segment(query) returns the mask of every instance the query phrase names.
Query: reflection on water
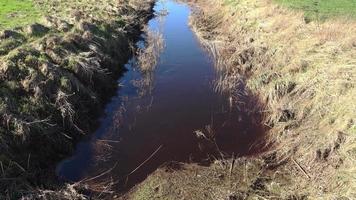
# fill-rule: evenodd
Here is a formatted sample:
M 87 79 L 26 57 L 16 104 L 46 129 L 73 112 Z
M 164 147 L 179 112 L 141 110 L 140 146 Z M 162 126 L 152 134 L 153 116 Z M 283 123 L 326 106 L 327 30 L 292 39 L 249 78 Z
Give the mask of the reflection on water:
M 71 158 L 64 161 L 58 166 L 58 175 L 63 179 L 76 181 L 90 177 L 96 183 L 114 184 L 119 190 L 126 190 L 143 180 L 151 173 L 165 163 L 173 161 L 182 162 L 197 162 L 201 164 L 208 164 L 213 159 L 221 156 L 238 155 L 249 155 L 257 152 L 259 148 L 256 142 L 264 134 L 264 127 L 259 126 L 260 118 L 248 108 L 256 106 L 256 101 L 248 95 L 241 84 L 239 100 L 243 106 L 239 107 L 231 107 L 230 95 L 225 93 L 217 92 L 214 84 L 219 77 L 214 68 L 214 63 L 204 51 L 188 25 L 189 9 L 186 5 L 168 1 L 158 3 L 154 9 L 161 13 L 149 23 L 149 30 L 162 36 L 165 44 L 162 52 L 154 50 L 156 60 L 152 68 L 142 70 L 142 60 L 137 62 L 140 58 L 134 58 L 127 64 L 128 72 L 119 80 L 120 88 L 117 94 L 107 106 L 105 111 L 106 115 L 101 120 L 101 125 L 91 139 L 78 145 L 76 153 Z M 146 42 L 150 34 L 146 34 L 146 41 L 138 44 L 144 51 L 153 44 Z

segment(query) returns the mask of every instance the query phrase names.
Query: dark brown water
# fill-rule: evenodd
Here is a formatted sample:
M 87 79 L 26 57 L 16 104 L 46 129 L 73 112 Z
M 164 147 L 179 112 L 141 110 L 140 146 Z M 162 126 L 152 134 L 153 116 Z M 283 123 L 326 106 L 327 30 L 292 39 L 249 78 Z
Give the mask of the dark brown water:
M 169 13 L 163 21 L 156 18 L 150 21 L 149 26 L 152 30 L 161 29 L 166 46 L 160 56 L 160 60 L 154 73 L 143 75 L 137 70 L 134 59 L 127 64 L 128 72 L 119 80 L 120 88 L 117 94 L 107 106 L 99 128 L 89 141 L 84 141 L 78 145 L 76 152 L 72 157 L 60 163 L 57 169 L 58 176 L 65 180 L 77 181 L 90 177 L 94 177 L 110 169 L 102 178 L 112 177 L 118 184 L 118 190 L 126 190 L 143 180 L 156 169 L 166 163 L 174 161 L 187 163 L 194 162 L 206 165 L 214 159 L 224 155 L 229 157 L 233 154 L 238 156 L 251 155 L 261 150 L 258 145 L 264 133 L 264 127 L 259 125 L 260 116 L 253 112 L 248 112 L 256 101 L 248 95 L 242 95 L 239 100 L 243 104 L 231 107 L 228 95 L 215 92 L 214 83 L 218 76 L 214 68 L 214 64 L 202 47 L 188 25 L 190 10 L 186 5 L 168 1 L 169 2 L 156 4 L 156 10 L 167 9 Z M 198 139 L 195 132 L 203 132 L 208 138 L 210 133 L 215 135 L 215 140 Z M 138 86 L 145 80 L 146 86 Z M 243 93 L 244 88 L 240 87 Z

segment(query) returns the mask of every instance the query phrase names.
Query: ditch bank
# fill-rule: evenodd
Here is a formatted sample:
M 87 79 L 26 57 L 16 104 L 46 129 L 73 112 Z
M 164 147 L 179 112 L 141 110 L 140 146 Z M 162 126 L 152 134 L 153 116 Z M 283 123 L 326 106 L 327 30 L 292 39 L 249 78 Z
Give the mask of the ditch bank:
M 119 92 L 106 107 L 105 117 L 101 119 L 100 126 L 90 139 L 82 142 L 78 145 L 74 154 L 60 163 L 57 169 L 57 175 L 67 181 L 78 182 L 103 194 L 109 194 L 108 199 L 118 197 L 146 179 L 149 175 L 163 166 L 178 170 L 185 163 L 195 163 L 202 166 L 208 166 L 217 159 L 221 159 L 235 157 L 252 156 L 264 151 L 264 137 L 267 128 L 261 122 L 261 107 L 259 101 L 246 88 L 243 80 L 224 81 L 224 69 L 219 69 L 214 65 L 214 61 L 205 50 L 189 26 L 189 16 L 191 11 L 188 5 L 179 3 L 175 1 L 159 1 L 155 6 L 155 17 L 150 20 L 143 36 L 144 40 L 138 42 L 139 53 L 126 65 L 128 70 L 119 80 L 120 84 Z M 235 88 L 229 87 L 239 85 Z
M 303 13 L 283 8 L 271 1 L 201 1 L 188 2 L 197 10 L 191 17 L 191 26 L 215 59 L 217 65 L 226 70 L 225 83 L 233 83 L 244 78 L 247 86 L 266 106 L 263 112 L 266 117 L 264 123 L 270 127 L 269 135 L 270 151 L 254 158 L 248 157 L 217 160 L 209 166 L 203 166 L 196 164 L 181 164 L 178 169 L 169 165 L 158 169 L 143 182 L 132 189 L 121 199 L 336 199 L 340 198 L 351 199 L 355 197 L 354 175 L 355 171 L 355 107 L 353 100 L 356 94 L 355 86 L 356 64 L 356 39 L 353 34 L 356 30 L 355 20 L 341 18 L 329 19 L 323 22 L 305 20 Z M 230 86 L 232 90 L 237 87 Z
M 102 112 L 103 107 L 109 98 L 114 95 L 118 86 L 116 80 L 125 69 L 124 65 L 132 55 L 132 47 L 140 36 L 142 28 L 152 16 L 154 1 L 103 1 L 99 6 L 96 1 L 80 2 L 61 1 L 56 3 L 40 1 L 34 1 L 42 9 L 47 9 L 50 16 L 44 17 L 42 23 L 38 23 L 12 30 L 3 30 L 0 35 L 0 127 L 0 167 L 1 171 L 0 182 L 0 199 L 15 199 L 28 194 L 32 198 L 38 198 L 30 195 L 39 188 L 43 189 L 59 187 L 55 175 L 55 164 L 73 151 L 75 144 L 97 126 L 97 119 Z M 43 197 L 52 194 L 48 191 Z

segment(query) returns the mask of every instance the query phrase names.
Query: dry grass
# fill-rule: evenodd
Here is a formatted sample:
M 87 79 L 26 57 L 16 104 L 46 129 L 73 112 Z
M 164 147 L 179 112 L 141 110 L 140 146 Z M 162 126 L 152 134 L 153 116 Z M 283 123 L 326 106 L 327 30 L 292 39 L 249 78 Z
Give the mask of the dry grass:
M 267 115 L 266 124 L 272 127 L 270 140 L 274 143 L 279 157 L 293 157 L 305 170 L 309 175 L 311 179 L 305 177 L 298 166 L 293 162 L 289 162 L 280 169 L 293 172 L 288 176 L 294 176 L 294 182 L 285 186 L 270 188 L 279 192 L 296 191 L 307 194 L 314 198 L 330 199 L 343 196 L 351 198 L 355 197 L 355 142 L 355 120 L 356 108 L 354 102 L 356 95 L 355 83 L 356 67 L 356 39 L 354 35 L 356 31 L 356 22 L 339 19 L 306 24 L 302 13 L 293 12 L 275 5 L 270 1 L 250 1 L 244 0 L 225 4 L 218 0 L 206 2 L 197 2 L 203 11 L 192 17 L 192 24 L 199 36 L 216 47 L 215 54 L 222 57 L 224 67 L 228 72 L 225 81 L 230 82 L 231 77 L 237 74 L 243 74 L 248 77 L 246 85 L 264 101 L 267 106 L 266 111 Z
M 41 24 L 33 24 L 26 27 L 19 27 L 15 30 L 1 30 L 0 49 L 0 177 L 0 199 L 16 199 L 27 193 L 40 185 L 46 187 L 54 182 L 54 164 L 72 151 L 76 141 L 84 134 L 89 132 L 94 128 L 96 115 L 102 107 L 101 106 L 116 89 L 116 78 L 123 72 L 123 67 L 129 56 L 129 44 L 134 43 L 140 33 L 141 26 L 151 17 L 153 1 L 140 1 L 132 0 L 118 1 L 106 0 L 98 2 L 91 0 L 76 1 L 62 0 L 55 1 L 45 0 L 34 0 L 33 2 L 49 15 L 40 20 Z
M 147 200 L 152 199 L 168 200 L 185 199 L 203 200 L 210 199 L 218 200 L 233 199 L 293 199 L 293 197 L 303 199 L 299 195 L 282 196 L 284 194 L 266 192 L 266 188 L 270 186 L 270 179 L 264 175 L 265 171 L 263 166 L 265 161 L 258 159 L 247 159 L 243 158 L 235 159 L 231 158 L 223 161 L 217 160 L 208 167 L 200 166 L 196 164 L 170 163 L 167 164 L 149 176 L 145 182 L 137 186 L 125 196 L 121 197 L 121 199 Z M 276 172 L 275 176 L 279 176 Z
M 34 194 L 30 194 L 22 197 L 21 200 L 35 200 L 33 199 L 40 200 L 85 200 L 89 199 L 87 196 L 83 195 L 78 192 L 78 185 L 76 184 L 69 184 L 59 191 L 45 190 L 40 190 L 38 191 Z

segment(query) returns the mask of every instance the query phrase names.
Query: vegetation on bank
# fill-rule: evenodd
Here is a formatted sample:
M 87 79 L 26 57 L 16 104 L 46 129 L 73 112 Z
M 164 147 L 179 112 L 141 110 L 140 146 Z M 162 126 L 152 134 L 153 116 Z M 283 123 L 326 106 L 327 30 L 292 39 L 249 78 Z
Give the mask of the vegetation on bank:
M 270 127 L 269 139 L 271 143 L 271 150 L 255 158 L 240 158 L 228 160 L 218 160 L 209 167 L 186 164 L 182 164 L 177 171 L 172 170 L 169 165 L 157 171 L 122 199 L 293 199 L 353 199 L 356 195 L 355 175 L 356 139 L 356 106 L 354 102 L 356 95 L 356 36 L 356 21 L 346 20 L 342 17 L 328 19 L 324 21 L 305 20 L 305 12 L 291 10 L 270 1 L 246 0 L 234 0 L 224 1 L 220 0 L 206 1 L 189 1 L 200 9 L 191 17 L 191 24 L 204 45 L 213 48 L 213 55 L 218 55 L 216 63 L 226 70 L 227 80 L 243 77 L 248 88 L 256 94 L 266 106 L 263 112 L 266 116 L 264 123 Z M 327 15 L 326 4 L 322 4 L 320 8 Z M 291 4 L 296 4 L 308 1 L 287 1 Z M 354 5 L 346 4 L 345 10 Z M 336 4 L 344 1 L 332 1 Z M 353 8 L 349 12 L 356 12 Z
M 40 17 L 38 21 L 30 17 L 26 22 L 16 18 L 7 21 L 9 27 L 20 26 L 14 29 L 1 28 L 0 35 L 0 192 L 0 199 L 16 199 L 28 194 L 31 198 L 37 198 L 30 193 L 39 188 L 57 187 L 54 171 L 55 163 L 69 154 L 78 140 L 94 128 L 96 120 L 107 98 L 114 93 L 117 86 L 116 79 L 124 69 L 123 66 L 129 57 L 130 51 L 130 44 L 138 37 L 141 28 L 152 14 L 152 7 L 153 1 L 139 1 L 135 0 L 121 1 L 104 0 L 99 3 L 93 0 L 77 1 L 61 0 L 57 1 L 47 0 L 35 0 L 31 1 L 2 1 L 7 5 L 1 9 L 11 15 L 15 11 L 11 8 L 16 7 L 18 14 L 38 10 L 46 11 L 47 15 Z M 43 195 L 47 198 L 52 199 L 50 192 L 46 191 Z M 33 2 L 34 8 L 28 9 Z

